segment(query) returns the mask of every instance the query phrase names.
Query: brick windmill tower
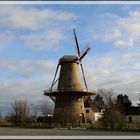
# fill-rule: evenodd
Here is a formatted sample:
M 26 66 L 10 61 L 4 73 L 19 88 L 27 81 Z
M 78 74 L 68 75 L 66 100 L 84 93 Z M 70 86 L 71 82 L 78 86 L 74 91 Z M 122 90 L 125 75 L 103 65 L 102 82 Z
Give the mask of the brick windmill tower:
M 84 70 L 81 62 L 90 49 L 90 47 L 86 47 L 82 54 L 80 51 L 76 34 L 75 29 L 74 31 L 74 36 L 77 52 L 78 56 L 72 55 L 65 55 L 61 58 L 59 60 L 51 87 L 49 91 L 48 90 L 44 91 L 44 95 L 46 95 L 50 97 L 55 103 L 54 114 L 54 121 L 60 123 L 73 123 L 75 124 L 80 122 L 82 123 L 86 123 L 85 110 L 84 106 L 84 102 L 92 95 L 92 92 L 89 92 L 87 87 L 86 78 L 85 80 Z M 82 86 L 80 77 L 80 73 L 79 68 L 81 68 L 81 70 L 83 77 L 85 88 L 85 90 Z M 57 90 L 54 91 L 53 88 L 54 86 L 58 81 Z M 59 69 L 60 67 L 60 73 L 57 80 L 56 77 Z

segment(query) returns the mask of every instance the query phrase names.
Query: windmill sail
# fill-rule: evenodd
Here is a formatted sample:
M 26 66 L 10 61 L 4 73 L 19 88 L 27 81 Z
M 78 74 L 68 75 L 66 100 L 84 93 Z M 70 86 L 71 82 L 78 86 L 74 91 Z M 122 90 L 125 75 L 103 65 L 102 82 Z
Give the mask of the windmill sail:
M 84 70 L 81 62 L 80 64 L 81 68 L 84 81 L 84 82 L 86 89 L 87 91 L 88 89 L 85 77 Z
M 53 87 L 56 82 L 57 80 L 58 82 L 58 78 L 55 82 L 55 80 L 59 66 L 59 65 L 58 63 L 56 70 L 53 81 L 51 87 L 51 91 Z
M 83 54 L 82 52 L 79 59 L 82 60 L 86 54 L 90 51 L 90 47 L 89 46 L 85 48 L 84 49 Z
M 80 57 L 80 51 L 78 41 L 75 30 L 74 28 L 74 36 L 76 45 L 76 49 L 79 57 Z
M 88 89 L 85 76 L 83 66 L 81 62 L 81 61 L 90 50 L 89 44 L 86 48 L 85 47 L 83 52 L 81 55 L 80 50 L 77 37 L 75 29 L 74 30 L 74 35 L 76 47 L 77 52 L 78 56 L 78 60 L 79 60 L 82 73 L 85 86 L 86 90 L 88 90 Z

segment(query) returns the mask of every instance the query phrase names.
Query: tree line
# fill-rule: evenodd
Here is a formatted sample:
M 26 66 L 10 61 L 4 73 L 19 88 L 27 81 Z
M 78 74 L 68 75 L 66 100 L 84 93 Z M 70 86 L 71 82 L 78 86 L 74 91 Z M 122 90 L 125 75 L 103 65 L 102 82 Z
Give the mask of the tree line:
M 109 89 L 109 90 L 104 89 L 100 89 L 94 92 L 95 96 L 93 96 L 94 98 L 90 100 L 89 101 L 91 105 L 96 106 L 99 110 L 103 112 L 102 119 L 101 117 L 98 123 L 99 123 L 106 128 L 110 127 L 111 128 L 121 128 L 123 124 L 125 115 L 129 114 L 132 106 L 132 103 L 128 96 L 125 94 L 121 94 L 117 95 L 113 90 Z
M 40 116 L 48 116 L 48 114 L 52 114 L 53 112 L 53 106 L 50 104 L 46 102 L 42 102 L 42 103 L 37 105 L 33 104 L 28 105 L 27 101 L 23 100 L 16 100 L 12 103 L 11 104 L 11 109 L 8 114 L 7 116 L 6 114 L 6 120 L 10 123 L 11 123 L 12 126 L 19 126 L 24 127 L 31 126 L 31 124 L 36 123 L 38 123 L 40 118 Z
M 117 95 L 113 90 L 109 89 L 99 89 L 99 90 L 92 92 L 95 94 L 86 102 L 90 102 L 89 103 L 92 108 L 93 106 L 97 107 L 100 112 L 103 112 L 102 116 L 99 120 L 98 123 L 102 126 L 106 128 L 110 127 L 111 128 L 121 128 L 123 123 L 124 117 L 127 113 L 128 115 L 131 107 L 132 107 L 132 103 L 128 96 L 125 94 L 119 94 Z M 7 116 L 6 117 L 8 121 L 9 122 L 13 125 L 16 126 L 20 126 L 24 127 L 28 125 L 30 125 L 34 123 L 38 123 L 39 121 L 39 116 L 43 116 L 47 118 L 45 119 L 49 119 L 49 115 L 52 114 L 53 114 L 53 105 L 47 102 L 44 102 L 39 105 L 35 105 L 35 104 L 30 105 L 24 100 L 16 100 L 12 103 L 11 104 L 11 109 Z

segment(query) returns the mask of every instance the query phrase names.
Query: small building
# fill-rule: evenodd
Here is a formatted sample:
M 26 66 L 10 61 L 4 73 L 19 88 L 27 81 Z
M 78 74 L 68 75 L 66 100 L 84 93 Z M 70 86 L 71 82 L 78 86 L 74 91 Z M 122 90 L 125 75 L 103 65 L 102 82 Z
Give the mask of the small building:
M 85 104 L 85 111 L 86 119 L 87 123 L 92 123 L 90 124 L 95 123 L 102 117 L 102 113 L 101 110 L 100 112 L 98 108 L 94 106 L 90 106 L 90 105 L 87 101 Z
M 37 123 L 47 123 L 51 121 L 52 121 L 53 117 L 53 115 L 49 114 L 48 115 L 44 115 L 40 116 L 37 117 Z
M 7 124 L 8 122 L 6 117 L 0 117 L 0 125 Z
M 140 106 L 136 107 L 131 107 L 130 111 L 128 111 L 130 112 L 126 114 L 125 118 L 125 122 L 132 123 L 140 123 Z

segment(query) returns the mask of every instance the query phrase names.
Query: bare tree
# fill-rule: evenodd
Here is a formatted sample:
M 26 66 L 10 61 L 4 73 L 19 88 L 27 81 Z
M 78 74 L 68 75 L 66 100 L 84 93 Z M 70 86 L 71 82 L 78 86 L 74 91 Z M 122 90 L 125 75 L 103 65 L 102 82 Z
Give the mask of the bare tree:
M 9 112 L 10 121 L 15 124 L 17 125 L 21 125 L 22 127 L 28 122 L 29 114 L 29 109 L 27 103 L 27 101 L 21 100 L 18 100 L 14 101 L 12 104 L 11 102 L 12 109 L 10 113 Z
M 37 123 L 37 119 L 39 112 L 39 105 L 31 104 L 30 113 L 31 117 L 31 121 L 34 123 Z
M 116 103 L 116 94 L 113 90 L 109 89 L 110 90 L 104 89 L 100 89 L 96 92 L 95 93 L 100 95 L 102 98 L 104 102 L 104 106 L 101 108 L 104 110 L 103 114 L 103 118 L 102 116 L 101 121 L 106 128 L 109 127 L 113 128 L 116 127 L 120 127 L 122 123 L 123 119 L 123 115 L 119 109 Z
M 103 123 L 106 128 L 108 127 L 115 128 L 115 127 L 120 128 L 122 123 L 123 117 L 123 115 L 117 106 L 115 102 L 115 101 L 110 98 L 109 102 L 108 103 L 105 107 L 102 120 Z
M 138 101 L 137 105 L 140 106 L 140 92 L 139 95 L 138 99 L 139 103 Z
M 53 104 L 52 104 L 48 102 L 43 101 L 39 106 L 38 104 L 38 113 L 42 116 L 38 116 L 37 121 L 38 122 L 40 122 L 48 124 L 48 127 L 51 128 L 52 127 L 53 119 Z
M 98 93 L 96 94 L 94 99 L 89 99 L 88 102 L 92 108 L 97 107 L 99 110 L 100 111 L 103 109 L 105 104 L 102 96 Z
M 48 103 L 49 102 L 42 102 L 38 107 L 38 108 L 42 115 L 47 116 L 49 114 L 53 114 L 53 105 Z

